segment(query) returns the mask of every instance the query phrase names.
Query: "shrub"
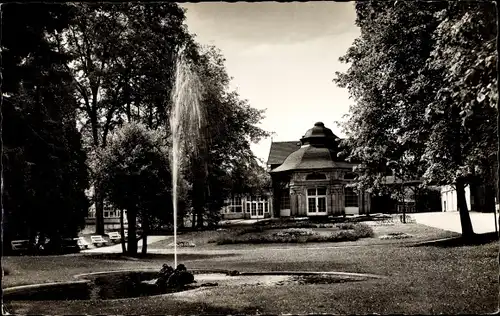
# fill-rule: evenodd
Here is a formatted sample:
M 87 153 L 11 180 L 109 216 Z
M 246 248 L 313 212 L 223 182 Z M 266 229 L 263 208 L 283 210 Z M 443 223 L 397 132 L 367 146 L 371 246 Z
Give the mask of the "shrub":
M 414 237 L 412 235 L 401 232 L 396 232 L 394 233 L 390 233 L 386 235 L 381 236 L 378 238 L 383 239 L 402 239 Z
M 290 228 L 273 234 L 280 237 L 284 237 L 288 236 L 293 237 L 306 236 L 310 236 L 315 234 L 311 229 L 295 228 Z
M 373 237 L 374 235 L 373 229 L 368 225 L 363 223 L 358 223 L 354 225 L 354 232 L 358 238 L 362 238 Z
M 319 228 L 334 228 L 337 226 L 333 223 L 318 223 L 314 225 L 316 226 L 314 227 Z
M 312 223 L 308 220 L 283 219 L 279 219 L 275 220 L 270 220 L 263 222 L 259 222 L 254 225 L 261 227 L 265 227 L 269 229 L 293 228 L 316 228 L 317 226 L 316 224 Z
M 209 242 L 214 242 L 219 245 L 226 244 L 241 244 L 284 243 L 326 242 L 354 241 L 360 238 L 372 237 L 374 234 L 371 227 L 363 223 L 343 223 L 335 225 L 341 230 L 334 231 L 329 235 L 319 234 L 310 229 L 300 228 L 287 228 L 275 233 L 266 233 L 264 226 L 255 226 L 231 232 L 225 232 Z M 311 223 L 306 224 L 311 226 Z
M 338 223 L 340 224 L 336 224 L 336 227 L 342 230 L 350 230 L 354 229 L 355 225 L 359 225 L 360 224 L 348 223 Z

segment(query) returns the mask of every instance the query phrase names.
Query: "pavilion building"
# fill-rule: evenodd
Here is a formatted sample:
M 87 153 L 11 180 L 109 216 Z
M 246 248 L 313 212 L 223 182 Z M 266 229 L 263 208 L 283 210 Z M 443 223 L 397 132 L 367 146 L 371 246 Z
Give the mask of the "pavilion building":
M 351 215 L 366 214 L 370 212 L 371 199 L 369 192 L 361 192 L 352 185 L 357 175 L 352 168 L 358 164 L 338 158 L 339 146 L 339 140 L 334 133 L 321 122 L 319 122 L 306 132 L 299 142 L 272 142 L 268 162 L 268 166 L 272 181 L 273 208 L 272 217 L 281 217 L 286 216 L 301 217 Z

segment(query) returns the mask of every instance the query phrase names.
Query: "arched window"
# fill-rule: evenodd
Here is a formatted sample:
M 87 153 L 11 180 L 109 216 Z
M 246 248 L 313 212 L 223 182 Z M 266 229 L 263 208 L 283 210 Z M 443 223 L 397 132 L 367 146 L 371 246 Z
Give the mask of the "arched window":
M 348 180 L 352 180 L 356 179 L 357 175 L 353 173 L 347 173 L 344 175 L 344 179 Z
M 325 174 L 317 173 L 314 173 L 310 174 L 306 176 L 306 180 L 325 180 L 327 179 Z

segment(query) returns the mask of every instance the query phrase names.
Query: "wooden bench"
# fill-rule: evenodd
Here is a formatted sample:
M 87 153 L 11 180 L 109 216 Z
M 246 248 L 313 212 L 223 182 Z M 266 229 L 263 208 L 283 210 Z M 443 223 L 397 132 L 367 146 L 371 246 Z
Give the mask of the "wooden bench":
M 108 235 L 110 240 L 113 242 L 117 242 L 121 240 L 122 238 L 119 232 L 110 232 L 106 235 Z
M 88 243 L 84 237 L 79 237 L 74 239 L 77 240 L 77 243 L 81 250 L 82 249 L 87 249 L 90 244 Z
M 14 240 L 12 241 L 11 242 L 11 246 L 13 251 L 27 251 L 29 248 L 29 240 Z
M 107 243 L 107 241 L 102 237 L 104 236 L 98 235 L 93 235 L 92 237 L 91 235 L 91 240 L 92 244 L 96 245 L 103 245 Z

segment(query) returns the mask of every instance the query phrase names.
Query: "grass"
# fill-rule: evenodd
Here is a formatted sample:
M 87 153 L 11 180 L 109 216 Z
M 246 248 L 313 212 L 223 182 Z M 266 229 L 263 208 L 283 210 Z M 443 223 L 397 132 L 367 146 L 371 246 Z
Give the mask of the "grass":
M 460 234 L 414 223 L 404 224 L 399 221 L 384 224 L 383 222 L 368 222 L 362 223 L 370 226 L 374 233 L 372 237 L 361 238 L 355 241 L 345 241 L 332 243 L 322 242 L 321 247 L 339 246 L 343 247 L 388 244 L 410 244 L 433 240 L 460 236 Z M 218 245 L 214 242 L 220 238 L 229 234 L 243 235 L 252 232 L 260 232 L 273 230 L 272 228 L 266 229 L 265 227 L 252 225 L 252 226 L 221 230 L 214 230 L 186 232 L 179 236 L 177 240 L 194 243 L 197 246 L 187 251 L 217 251 L 221 250 L 228 251 L 242 249 L 248 250 L 263 247 L 267 247 L 270 245 L 266 243 L 255 244 L 251 245 L 247 244 L 230 244 Z M 151 249 L 168 249 L 173 250 L 172 242 L 172 238 L 147 245 Z M 412 238 L 400 239 L 389 239 L 383 240 L 378 237 L 391 233 L 405 233 L 413 236 Z M 295 247 L 320 246 L 320 244 L 316 245 L 311 241 L 306 243 L 288 243 L 286 247 Z M 328 233 L 333 230 L 330 228 L 312 228 L 313 231 L 317 231 L 323 233 Z M 353 225 L 353 223 L 333 224 L 336 225 Z M 281 229 L 274 229 L 275 232 Z
M 245 271 L 340 271 L 377 274 L 387 276 L 383 279 L 347 283 L 323 282 L 308 284 L 270 287 L 253 285 L 242 287 L 215 287 L 199 292 L 122 300 L 100 301 L 85 301 L 5 302 L 8 310 L 17 314 L 208 314 L 268 314 L 287 313 L 300 314 L 311 313 L 366 314 L 370 313 L 387 314 L 481 314 L 496 311 L 498 298 L 498 245 L 493 242 L 481 245 L 450 247 L 446 248 L 429 246 L 413 247 L 391 244 L 365 247 L 319 248 L 305 248 L 299 247 L 278 249 L 268 246 L 257 248 L 250 247 L 252 251 L 235 251 L 235 256 L 227 257 L 210 256 L 203 259 L 186 257 L 179 259 L 190 269 L 219 269 Z M 132 268 L 154 267 L 159 268 L 164 259 L 141 259 L 137 262 L 117 261 L 107 258 L 80 256 L 74 257 L 68 256 L 36 258 L 10 257 L 4 258 L 4 264 L 11 269 L 11 275 L 4 278 L 3 282 L 13 283 L 30 278 L 45 281 L 61 278 L 63 271 L 68 277 L 85 269 L 89 272 L 110 270 L 110 266 L 129 264 Z
M 2 278 L 2 288 L 30 284 L 45 283 L 65 281 L 74 281 L 74 275 L 79 274 L 95 272 L 132 269 L 156 269 L 160 270 L 162 264 L 173 262 L 173 254 L 148 254 L 140 258 L 132 258 L 119 254 L 75 254 L 77 255 L 53 256 L 21 256 L 5 257 L 1 264 L 9 270 L 9 275 Z M 204 260 L 215 257 L 220 258 L 233 256 L 230 254 L 217 255 L 199 254 L 179 254 L 177 259 L 181 262 L 188 261 Z

